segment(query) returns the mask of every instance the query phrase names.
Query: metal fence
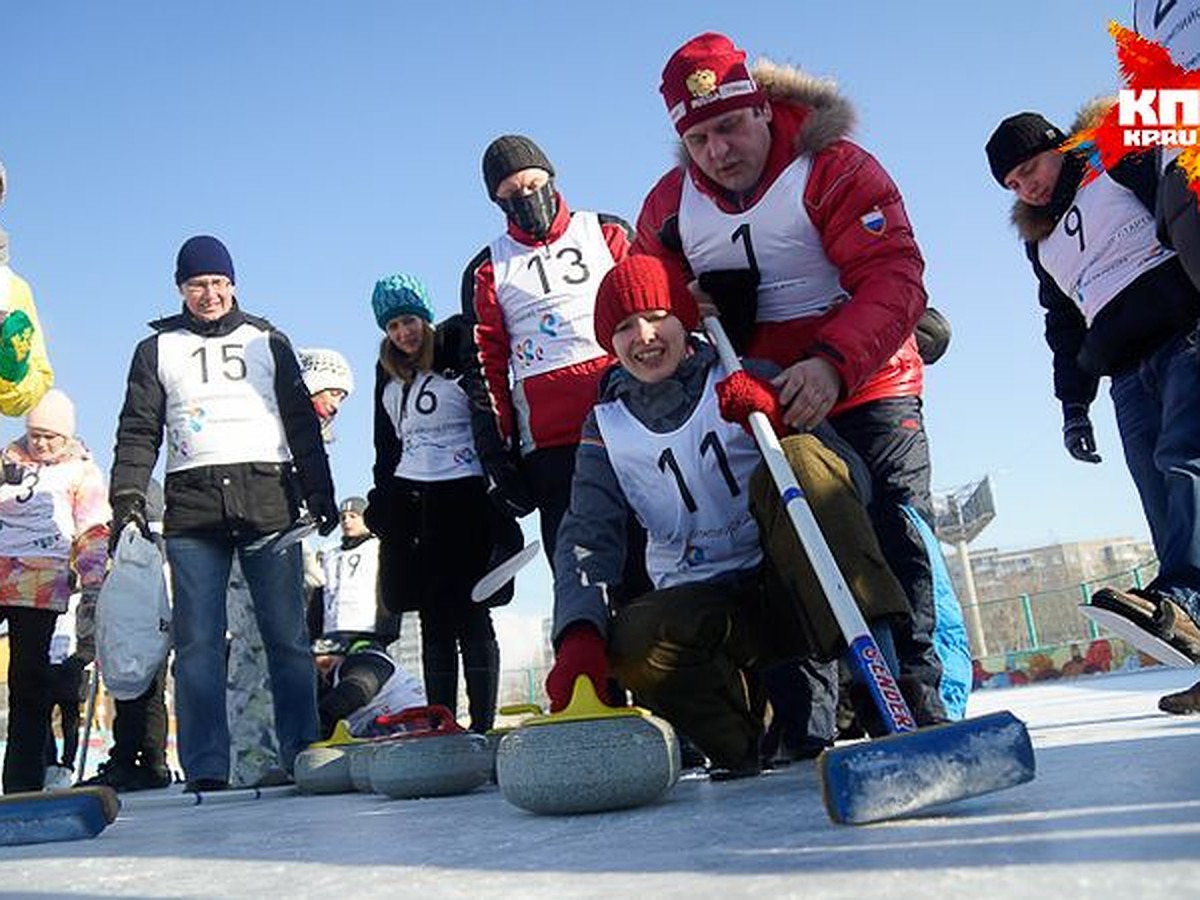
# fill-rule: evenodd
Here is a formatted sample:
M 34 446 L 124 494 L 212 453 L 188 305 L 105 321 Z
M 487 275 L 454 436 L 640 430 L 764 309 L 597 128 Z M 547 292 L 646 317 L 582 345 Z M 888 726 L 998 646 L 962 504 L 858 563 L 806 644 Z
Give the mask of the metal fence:
M 1153 665 L 1153 661 L 1143 657 L 1080 613 L 1078 607 L 1089 600 L 1093 592 L 1103 586 L 1141 587 L 1150 582 L 1157 573 L 1157 561 L 1153 560 L 1137 567 L 1057 589 L 981 601 L 978 606 L 988 653 L 984 658 L 974 651 L 979 676 L 1022 673 L 1030 678 L 1022 680 L 1016 677 L 992 679 L 989 685 L 996 686 L 1060 676 L 1071 671 L 1067 664 L 1077 647 L 1081 657 L 1086 650 L 1088 671 Z M 504 670 L 499 695 L 501 704 L 545 703 L 544 683 L 549 667 L 544 665 Z M 978 678 L 975 686 L 986 686 L 983 678 Z
M 982 601 L 978 605 L 989 657 L 1016 652 L 1025 652 L 1063 646 L 1074 642 L 1095 640 L 1108 634 L 1079 612 L 1079 605 L 1087 602 L 1094 591 L 1104 586 L 1125 586 L 1142 587 L 1157 574 L 1157 560 L 1138 567 L 1054 590 Z

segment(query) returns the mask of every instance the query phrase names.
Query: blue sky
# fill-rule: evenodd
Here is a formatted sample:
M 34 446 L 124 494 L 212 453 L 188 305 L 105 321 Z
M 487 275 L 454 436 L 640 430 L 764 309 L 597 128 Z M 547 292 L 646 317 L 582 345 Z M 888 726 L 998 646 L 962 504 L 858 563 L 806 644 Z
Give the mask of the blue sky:
M 504 132 L 522 132 L 538 141 L 558 169 L 558 184 L 570 204 L 635 218 L 646 191 L 673 160 L 676 142 L 657 91 L 662 64 L 679 43 L 704 30 L 725 31 L 749 52 L 835 78 L 859 112 L 858 138 L 898 181 L 926 259 L 928 293 L 955 328 L 951 352 L 927 374 L 926 411 L 938 489 L 991 475 L 999 514 L 976 545 L 1011 547 L 1117 535 L 1146 536 L 1139 505 L 1124 466 L 1106 392 L 1093 407 L 1102 466 L 1078 464 L 1064 452 L 1032 275 L 1007 220 L 1009 197 L 991 180 L 981 148 L 1000 117 L 1035 108 L 1066 127 L 1081 102 L 1118 84 L 1107 20 L 1129 22 L 1131 3 L 1011 0 L 1001 6 L 954 3 L 733 3 L 478 4 L 214 2 L 140 2 L 17 4 L 5 8 L 0 154 L 11 180 L 0 223 L 10 234 L 13 267 L 33 284 L 59 385 L 78 402 L 80 433 L 107 468 L 130 353 L 149 319 L 178 309 L 172 263 L 181 240 L 199 231 L 219 235 L 233 251 L 241 303 L 285 330 L 297 346 L 330 346 L 349 357 L 361 387 L 344 408 L 330 452 L 340 495 L 366 491 L 371 465 L 370 378 L 379 336 L 368 303 L 375 278 L 398 271 L 416 272 L 430 285 L 439 317 L 457 311 L 463 266 L 503 225 L 482 186 L 478 160 L 489 140 Z M 550 605 L 541 564 L 524 577 L 514 611 L 536 616 Z M 20 426 L 0 423 L 0 437 L 14 437 Z

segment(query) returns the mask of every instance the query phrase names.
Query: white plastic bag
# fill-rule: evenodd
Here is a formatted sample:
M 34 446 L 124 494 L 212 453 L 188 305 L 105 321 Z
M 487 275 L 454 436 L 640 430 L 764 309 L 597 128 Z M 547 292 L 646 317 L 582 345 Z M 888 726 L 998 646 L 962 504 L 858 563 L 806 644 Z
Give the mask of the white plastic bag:
M 136 526 L 132 522 L 123 529 L 115 550 L 111 569 L 100 591 L 96 612 L 96 641 L 99 666 L 107 689 L 118 700 L 134 700 L 147 690 L 166 657 L 169 648 L 171 615 L 161 553 L 155 543 L 143 537 Z

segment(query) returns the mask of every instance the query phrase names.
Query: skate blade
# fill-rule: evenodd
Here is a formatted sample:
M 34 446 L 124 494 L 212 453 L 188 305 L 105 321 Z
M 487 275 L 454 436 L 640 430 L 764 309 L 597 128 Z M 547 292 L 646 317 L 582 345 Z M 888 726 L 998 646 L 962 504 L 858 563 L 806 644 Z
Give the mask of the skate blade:
M 903 816 L 937 805 L 1001 790 L 1033 780 L 1036 760 L 1025 724 L 1006 711 L 824 751 L 817 760 L 824 802 L 831 820 L 844 824 L 864 824 Z
M 1127 618 L 1115 612 L 1088 604 L 1080 604 L 1079 609 L 1081 613 L 1138 650 L 1169 666 L 1179 668 L 1191 668 L 1196 664 L 1187 656 L 1168 643 L 1139 627 Z
M 94 837 L 116 818 L 120 803 L 115 792 L 109 787 L 98 786 L 74 789 L 10 794 L 0 799 L 0 845 L 7 846 L 82 839 Z

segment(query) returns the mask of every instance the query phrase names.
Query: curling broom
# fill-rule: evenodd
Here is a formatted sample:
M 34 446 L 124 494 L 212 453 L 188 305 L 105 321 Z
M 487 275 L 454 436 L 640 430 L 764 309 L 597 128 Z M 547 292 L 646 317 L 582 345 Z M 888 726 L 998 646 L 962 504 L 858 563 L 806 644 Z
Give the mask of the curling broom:
M 830 818 L 837 823 L 860 824 L 904 816 L 931 806 L 1000 790 L 1033 780 L 1035 767 L 1032 745 L 1025 725 L 1008 711 L 917 730 L 914 719 L 851 594 L 765 413 L 750 414 L 750 427 L 800 541 L 807 554 L 848 647 L 848 660 L 867 688 L 890 734 L 886 737 L 823 751 L 818 761 L 823 797 Z M 709 316 L 703 323 L 727 373 L 739 371 L 742 367 L 718 319 Z

